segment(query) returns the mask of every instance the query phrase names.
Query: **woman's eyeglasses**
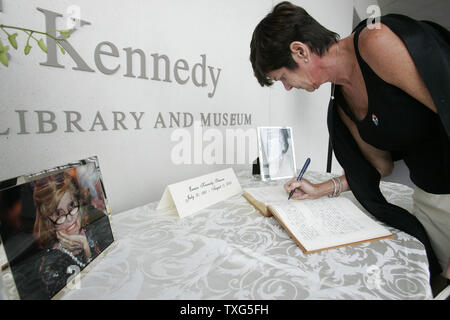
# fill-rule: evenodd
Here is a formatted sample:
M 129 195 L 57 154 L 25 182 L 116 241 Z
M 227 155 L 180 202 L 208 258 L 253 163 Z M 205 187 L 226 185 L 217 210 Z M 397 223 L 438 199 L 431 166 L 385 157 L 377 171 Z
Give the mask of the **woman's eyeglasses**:
M 74 216 L 78 213 L 79 209 L 79 204 L 77 201 L 73 201 L 69 206 L 67 209 L 67 213 L 66 213 L 61 209 L 60 209 L 57 211 L 58 215 L 58 217 L 55 222 L 54 220 L 53 220 L 48 217 L 48 218 L 52 223 L 56 225 L 60 225 L 65 223 L 68 215 L 73 216 Z

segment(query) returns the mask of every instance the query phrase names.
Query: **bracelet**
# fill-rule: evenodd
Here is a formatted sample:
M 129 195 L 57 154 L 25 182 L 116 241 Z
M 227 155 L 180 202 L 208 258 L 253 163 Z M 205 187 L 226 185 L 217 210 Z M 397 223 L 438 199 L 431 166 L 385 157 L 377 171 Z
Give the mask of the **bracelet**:
M 339 182 L 339 191 L 337 195 L 338 196 L 341 194 L 343 186 L 342 187 L 342 183 L 340 177 L 337 177 L 337 179 Z
M 334 177 L 330 180 L 333 182 L 334 186 L 334 190 L 332 194 L 328 195 L 329 198 L 335 197 L 335 195 L 337 191 L 337 185 L 335 179 L 334 181 Z
M 332 194 L 328 195 L 329 198 L 336 197 L 337 197 L 341 194 L 343 186 L 342 187 L 342 183 L 339 177 L 332 177 L 331 180 L 333 182 L 334 186 L 334 190 Z M 338 183 L 335 181 L 338 180 Z
M 334 197 L 338 197 L 340 195 L 341 189 L 340 184 L 338 184 L 339 179 L 335 177 L 332 179 L 335 180 L 338 187 L 338 189 L 336 193 L 335 192 Z

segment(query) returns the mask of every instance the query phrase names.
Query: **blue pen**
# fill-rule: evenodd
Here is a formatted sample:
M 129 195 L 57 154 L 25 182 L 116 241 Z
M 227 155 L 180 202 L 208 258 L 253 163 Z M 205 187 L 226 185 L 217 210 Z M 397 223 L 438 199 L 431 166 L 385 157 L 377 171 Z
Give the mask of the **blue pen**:
M 307 158 L 307 159 L 297 179 L 297 181 L 299 181 L 303 178 L 302 177 L 306 171 L 308 166 L 309 166 L 310 160 L 310 158 Z M 290 193 L 288 199 L 289 201 L 290 199 L 293 195 L 295 191 L 295 189 L 293 189 Z

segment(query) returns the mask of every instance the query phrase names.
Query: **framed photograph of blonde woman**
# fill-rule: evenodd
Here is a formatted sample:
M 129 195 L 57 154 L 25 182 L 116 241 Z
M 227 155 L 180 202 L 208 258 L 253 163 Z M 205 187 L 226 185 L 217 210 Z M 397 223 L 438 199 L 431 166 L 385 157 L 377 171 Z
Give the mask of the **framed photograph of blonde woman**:
M 70 287 L 71 280 L 111 245 L 114 239 L 109 218 L 110 214 L 97 157 L 92 157 L 71 164 L 3 181 L 0 185 L 0 234 L 2 245 L 0 253 L 0 261 L 2 277 L 2 299 L 51 299 L 66 286 Z

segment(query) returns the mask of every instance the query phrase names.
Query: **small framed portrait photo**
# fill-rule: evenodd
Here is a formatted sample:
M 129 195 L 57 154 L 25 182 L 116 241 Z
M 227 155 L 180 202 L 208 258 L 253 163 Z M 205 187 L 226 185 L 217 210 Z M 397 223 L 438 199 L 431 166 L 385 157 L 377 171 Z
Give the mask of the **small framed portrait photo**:
M 91 157 L 80 161 L 40 172 L 11 179 L 0 182 L 0 261 L 1 275 L 0 286 L 2 299 L 50 300 L 65 287 L 71 288 L 75 276 L 79 277 L 79 273 L 99 256 L 114 240 L 109 217 L 110 213 L 103 184 L 97 157 Z
M 260 172 L 262 181 L 266 181 L 290 178 L 294 177 L 296 173 L 295 153 L 292 132 L 292 128 L 288 127 L 258 127 L 258 144 L 260 164 Z

